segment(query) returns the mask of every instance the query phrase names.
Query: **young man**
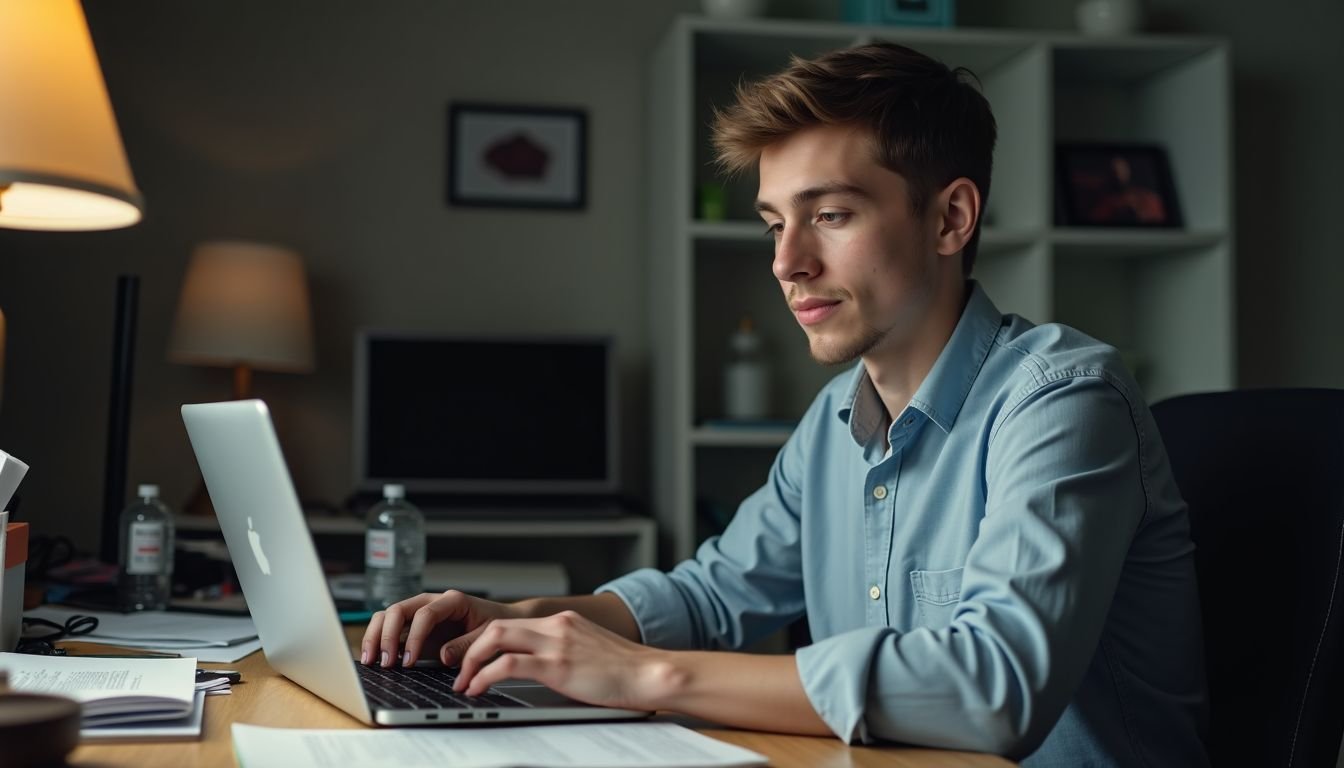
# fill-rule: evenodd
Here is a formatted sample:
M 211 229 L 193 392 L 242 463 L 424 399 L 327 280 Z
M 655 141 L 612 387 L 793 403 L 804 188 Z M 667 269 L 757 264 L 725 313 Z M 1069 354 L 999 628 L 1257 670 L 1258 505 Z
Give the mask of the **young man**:
M 496 604 L 452 592 L 409 598 L 372 619 L 363 642 L 364 663 L 407 663 L 428 652 L 462 667 L 459 686 L 472 695 L 507 677 L 533 678 L 589 703 L 682 712 L 742 727 L 998 752 L 1038 765 L 1199 765 L 1207 762 L 1200 738 L 1205 706 L 1198 603 L 1186 513 L 1149 411 L 1114 350 L 1064 326 L 1038 326 L 998 311 L 970 275 L 989 178 L 995 126 L 985 99 L 956 72 L 905 47 L 876 45 L 825 55 L 740 91 L 737 105 L 718 116 L 714 136 L 727 169 L 760 168 L 759 211 L 775 241 L 773 272 L 818 361 L 861 361 L 822 390 L 775 461 L 765 486 L 744 501 L 728 529 L 670 572 L 640 571 L 609 583 L 590 596 Z M 741 647 L 805 614 L 816 642 L 791 657 L 703 650 Z

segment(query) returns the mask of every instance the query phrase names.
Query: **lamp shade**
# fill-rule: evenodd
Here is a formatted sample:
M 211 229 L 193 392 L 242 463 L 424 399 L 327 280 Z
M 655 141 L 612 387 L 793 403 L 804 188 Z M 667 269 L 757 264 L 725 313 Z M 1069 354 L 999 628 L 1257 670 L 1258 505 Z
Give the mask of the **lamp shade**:
M 0 10 L 0 227 L 37 230 L 92 230 L 124 227 L 139 222 L 144 205 L 128 164 L 83 12 L 78 0 L 2 0 Z
M 183 284 L 169 346 L 169 358 L 177 363 L 231 367 L 242 365 L 260 370 L 306 372 L 313 369 L 313 342 L 310 304 L 302 260 L 295 251 L 276 245 L 238 241 L 217 241 L 200 244 L 195 248 Z

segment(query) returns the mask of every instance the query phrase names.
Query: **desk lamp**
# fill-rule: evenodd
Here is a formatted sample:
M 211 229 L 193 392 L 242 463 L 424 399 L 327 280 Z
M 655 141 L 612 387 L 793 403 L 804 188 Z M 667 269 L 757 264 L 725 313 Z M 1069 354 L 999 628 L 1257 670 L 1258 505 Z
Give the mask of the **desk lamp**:
M 233 399 L 245 399 L 250 396 L 252 370 L 307 372 L 313 370 L 313 341 L 309 299 L 301 257 L 296 252 L 277 245 L 240 241 L 215 241 L 196 246 L 182 288 L 168 353 L 172 362 L 233 368 L 234 374 Z
M 132 225 L 142 218 L 143 200 L 131 174 L 84 15 L 78 0 L 8 0 L 0 5 L 0 141 L 0 227 L 26 230 L 75 231 L 114 229 Z M 2 367 L 4 321 L 0 313 L 0 363 Z
M 0 4 L 0 146 L 0 227 L 26 230 L 75 231 L 114 229 L 136 224 L 142 217 L 143 200 L 132 177 L 81 5 L 78 0 L 3 0 Z M 59 761 L 75 744 L 75 738 L 32 741 L 42 728 L 55 728 L 67 737 L 78 735 L 78 707 L 63 711 L 43 711 L 37 702 L 17 699 L 18 694 L 0 695 L 0 706 L 7 710 L 0 724 L 23 734 L 29 743 L 44 745 L 41 750 L 22 750 L 10 756 L 15 764 Z M 129 410 L 129 400 L 120 403 L 123 417 Z M 3 339 L 0 335 L 0 366 L 3 362 Z
M 250 397 L 252 369 L 285 372 L 310 372 L 314 365 L 311 311 L 302 261 L 298 253 L 280 246 L 247 241 L 214 241 L 196 246 L 184 279 L 167 355 L 172 362 L 233 368 L 233 400 Z M 191 514 L 211 514 L 212 508 L 202 483 L 184 507 Z

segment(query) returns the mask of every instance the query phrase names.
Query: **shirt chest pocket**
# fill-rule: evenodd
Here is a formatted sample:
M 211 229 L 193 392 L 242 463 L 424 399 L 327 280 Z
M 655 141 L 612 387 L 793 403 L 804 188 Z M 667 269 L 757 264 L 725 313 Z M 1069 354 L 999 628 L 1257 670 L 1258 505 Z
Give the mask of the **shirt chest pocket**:
M 964 567 L 939 571 L 917 570 L 910 572 L 911 585 L 916 607 L 916 620 L 919 625 L 932 629 L 939 629 L 949 625 L 955 608 L 959 601 Z

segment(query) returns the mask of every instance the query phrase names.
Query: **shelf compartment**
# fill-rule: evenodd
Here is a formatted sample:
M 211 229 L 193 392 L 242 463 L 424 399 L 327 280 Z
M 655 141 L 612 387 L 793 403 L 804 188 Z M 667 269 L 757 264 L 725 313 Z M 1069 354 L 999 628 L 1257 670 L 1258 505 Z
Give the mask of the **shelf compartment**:
M 1048 235 L 1058 257 L 1066 259 L 1105 258 L 1145 258 L 1175 255 L 1219 245 L 1227 239 L 1225 233 L 1213 231 L 1101 228 L 1057 228 Z
M 1226 242 L 1192 249 L 1157 259 L 1057 259 L 1054 289 L 1055 319 L 1128 353 L 1135 366 L 1135 377 L 1150 403 L 1181 393 L 1225 389 L 1234 385 L 1234 354 L 1230 271 L 1226 266 L 1229 255 Z
M 692 444 L 698 447 L 723 447 L 730 448 L 753 447 L 781 447 L 793 433 L 793 428 L 776 428 L 728 427 L 703 425 L 690 430 L 690 439 Z

